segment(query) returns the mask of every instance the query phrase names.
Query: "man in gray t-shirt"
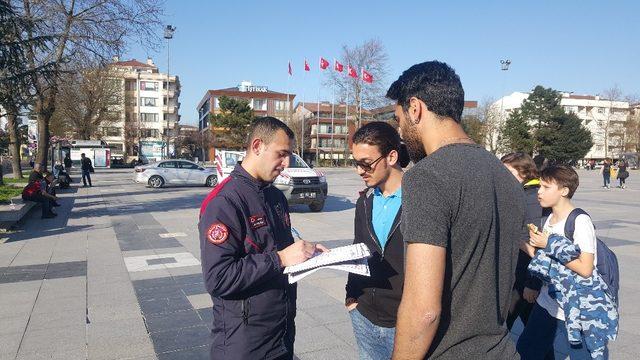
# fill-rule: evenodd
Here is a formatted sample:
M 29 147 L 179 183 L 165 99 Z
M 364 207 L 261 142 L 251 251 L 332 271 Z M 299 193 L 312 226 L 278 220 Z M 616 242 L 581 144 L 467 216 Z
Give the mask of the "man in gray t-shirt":
M 402 186 L 406 195 L 403 199 L 402 230 L 407 245 L 404 293 L 399 310 L 393 359 L 429 357 L 435 359 L 513 359 L 518 357 L 505 325 L 515 273 L 520 236 L 524 223 L 524 195 L 520 186 L 497 158 L 472 141 L 461 127 L 460 120 L 464 102 L 464 93 L 459 78 L 447 64 L 433 61 L 415 65 L 406 71 L 389 89 L 387 96 L 397 101 L 396 116 L 404 139 L 415 166 L 405 174 Z

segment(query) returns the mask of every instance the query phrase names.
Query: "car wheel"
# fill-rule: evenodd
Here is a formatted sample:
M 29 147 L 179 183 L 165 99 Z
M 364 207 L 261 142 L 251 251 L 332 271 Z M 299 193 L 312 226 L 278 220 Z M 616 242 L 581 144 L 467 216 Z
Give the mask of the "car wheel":
M 151 187 L 156 188 L 161 188 L 164 184 L 164 180 L 161 176 L 155 175 L 149 179 L 148 183 Z
M 323 207 L 324 207 L 325 201 L 323 198 L 321 201 L 316 202 L 309 204 L 309 209 L 313 212 L 318 212 L 322 211 Z
M 206 186 L 211 187 L 215 187 L 217 184 L 217 177 L 212 175 L 212 176 L 207 177 L 206 184 Z

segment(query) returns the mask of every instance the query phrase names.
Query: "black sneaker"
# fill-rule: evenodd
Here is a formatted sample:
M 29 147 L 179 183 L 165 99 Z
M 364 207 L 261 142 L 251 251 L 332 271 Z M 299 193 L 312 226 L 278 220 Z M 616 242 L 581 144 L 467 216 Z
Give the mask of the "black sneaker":
M 51 212 L 53 213 L 43 215 L 42 218 L 42 219 L 55 218 L 58 214 Z
M 52 206 L 56 207 L 60 207 L 62 205 L 57 202 L 53 202 L 52 205 Z

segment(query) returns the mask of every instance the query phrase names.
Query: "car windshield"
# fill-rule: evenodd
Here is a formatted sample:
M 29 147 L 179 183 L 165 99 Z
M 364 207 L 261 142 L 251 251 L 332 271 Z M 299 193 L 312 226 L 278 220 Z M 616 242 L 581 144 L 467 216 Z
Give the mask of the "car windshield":
M 308 168 L 308 165 L 298 156 L 294 154 L 293 153 L 290 157 L 290 161 L 289 168 Z

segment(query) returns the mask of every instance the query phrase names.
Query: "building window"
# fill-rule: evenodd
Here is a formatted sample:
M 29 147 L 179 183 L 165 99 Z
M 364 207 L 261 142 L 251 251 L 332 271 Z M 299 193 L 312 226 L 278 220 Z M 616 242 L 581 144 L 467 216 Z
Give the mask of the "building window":
M 253 99 L 253 108 L 254 110 L 265 111 L 267 110 L 267 103 L 266 99 Z
M 135 91 L 136 89 L 136 81 L 126 81 L 125 84 L 125 90 L 130 91 Z
M 141 97 L 140 100 L 140 106 L 146 106 L 155 107 L 156 105 L 156 98 L 145 97 Z
M 103 127 L 103 132 L 104 136 L 116 137 L 120 137 L 122 133 L 120 128 L 114 127 L 105 127 L 104 129 Z
M 598 109 L 597 107 L 597 112 L 601 114 L 604 114 L 605 112 L 605 108 L 599 107 Z
M 144 138 L 155 138 L 159 137 L 159 130 L 157 129 L 141 129 L 141 137 Z
M 141 81 L 140 84 L 140 90 L 147 91 L 157 91 L 158 89 L 158 84 L 157 82 L 145 81 Z
M 110 146 L 109 147 L 112 151 L 113 152 L 123 152 L 124 148 L 124 144 L 120 143 L 112 143 L 108 145 Z
M 275 107 L 276 111 L 284 111 L 288 110 L 288 103 L 285 101 L 276 100 L 275 103 Z
M 158 114 L 156 113 L 141 113 L 141 121 L 144 122 L 158 122 Z
M 127 97 L 126 100 L 126 105 L 129 106 L 136 106 L 136 98 L 134 97 Z

